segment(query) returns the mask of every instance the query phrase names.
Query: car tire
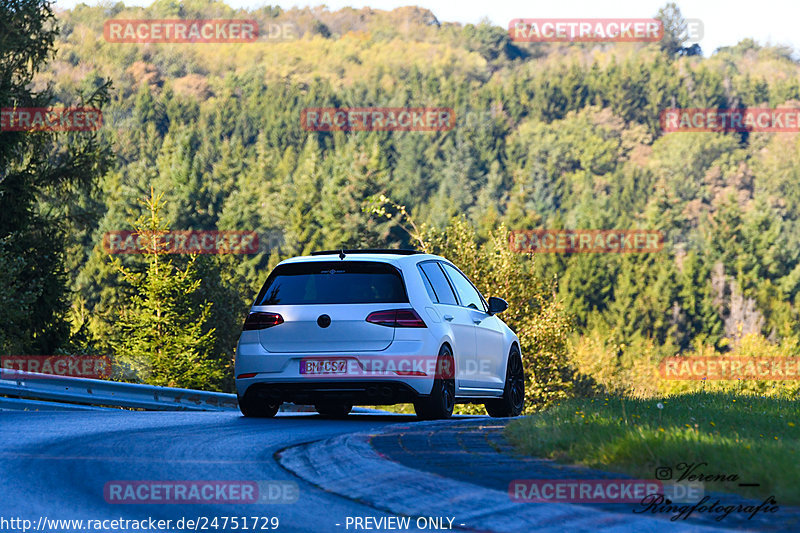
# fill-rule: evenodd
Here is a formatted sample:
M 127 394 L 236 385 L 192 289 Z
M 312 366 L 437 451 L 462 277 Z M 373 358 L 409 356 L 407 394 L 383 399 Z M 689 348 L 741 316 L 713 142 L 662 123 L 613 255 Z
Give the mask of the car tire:
M 275 416 L 279 410 L 281 404 L 280 402 L 272 404 L 268 403 L 265 399 L 256 394 L 247 392 L 244 397 L 239 397 L 238 402 L 240 411 L 245 417 L 262 418 L 271 418 Z
M 415 413 L 420 420 L 448 419 L 452 416 L 455 403 L 455 370 L 453 354 L 449 347 L 445 345 L 440 350 L 437 361 L 436 374 L 431 392 L 428 397 L 418 399 L 414 404 Z
M 315 404 L 314 406 L 316 411 L 323 416 L 333 418 L 345 418 L 351 411 L 354 405 L 343 403 L 327 403 L 323 404 Z
M 510 351 L 507 364 L 506 379 L 502 397 L 496 400 L 492 400 L 485 403 L 485 408 L 490 417 L 514 417 L 520 415 L 524 409 L 525 387 L 525 376 L 519 348 L 514 344 Z

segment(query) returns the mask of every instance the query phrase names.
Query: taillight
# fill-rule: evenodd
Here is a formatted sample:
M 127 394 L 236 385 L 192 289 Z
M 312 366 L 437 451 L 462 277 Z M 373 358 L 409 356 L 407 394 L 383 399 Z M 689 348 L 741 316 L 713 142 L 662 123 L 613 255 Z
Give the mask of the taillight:
M 248 316 L 245 321 L 243 328 L 244 331 L 253 330 L 259 330 L 264 329 L 278 325 L 284 322 L 283 318 L 280 314 L 267 312 L 251 312 Z
M 372 323 L 384 326 L 392 327 L 415 328 L 423 328 L 427 327 L 419 315 L 412 309 L 400 309 L 394 310 L 377 311 L 372 313 L 367 316 L 366 321 Z

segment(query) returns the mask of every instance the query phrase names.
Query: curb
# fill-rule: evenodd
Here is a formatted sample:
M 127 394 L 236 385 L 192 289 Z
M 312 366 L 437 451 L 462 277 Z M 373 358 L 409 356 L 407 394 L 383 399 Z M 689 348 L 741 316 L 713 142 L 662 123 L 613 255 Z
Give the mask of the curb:
M 511 501 L 507 493 L 474 485 L 406 467 L 383 456 L 370 445 L 371 438 L 377 434 L 358 433 L 334 437 L 285 449 L 275 454 L 279 464 L 300 478 L 324 490 L 393 514 L 414 517 L 454 517 L 453 525 L 460 530 L 488 532 L 530 532 L 596 531 L 627 532 L 634 530 L 638 533 L 665 531 L 720 531 L 726 529 L 701 526 L 694 524 L 678 524 L 663 520 L 627 514 L 596 510 L 587 507 L 563 503 L 533 504 L 518 503 Z M 420 427 L 442 422 L 425 422 L 414 425 Z

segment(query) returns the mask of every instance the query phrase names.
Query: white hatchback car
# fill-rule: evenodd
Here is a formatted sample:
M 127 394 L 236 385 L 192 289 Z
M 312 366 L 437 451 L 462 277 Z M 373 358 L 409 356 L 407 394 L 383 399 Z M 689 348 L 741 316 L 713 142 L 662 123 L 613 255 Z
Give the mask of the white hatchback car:
M 246 319 L 236 350 L 235 379 L 240 408 L 244 416 L 273 417 L 283 402 L 312 405 L 321 415 L 346 416 L 355 405 L 384 405 L 413 402 L 418 417 L 425 419 L 448 418 L 456 403 L 483 403 L 491 417 L 519 416 L 523 408 L 525 380 L 518 337 L 497 315 L 509 306 L 503 299 L 491 297 L 488 302 L 458 268 L 442 257 L 409 250 L 344 250 L 316 252 L 309 256 L 291 258 L 278 264 L 268 277 Z

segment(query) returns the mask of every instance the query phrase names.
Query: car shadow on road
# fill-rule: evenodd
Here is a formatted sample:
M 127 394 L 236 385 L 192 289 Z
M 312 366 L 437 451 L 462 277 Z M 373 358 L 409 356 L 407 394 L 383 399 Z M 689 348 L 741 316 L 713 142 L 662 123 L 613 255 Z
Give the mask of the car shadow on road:
M 243 416 L 239 417 L 240 420 L 267 423 L 274 423 L 281 420 L 290 420 L 305 419 L 319 421 L 333 421 L 345 423 L 386 422 L 392 423 L 431 422 L 419 419 L 413 414 L 375 412 L 357 413 L 359 412 L 351 413 L 344 417 L 332 417 L 321 415 L 313 411 L 311 412 L 297 412 L 281 413 L 273 418 L 247 418 Z M 450 420 L 455 421 L 488 418 L 486 415 L 454 415 Z M 437 422 L 444 422 L 440 420 Z

